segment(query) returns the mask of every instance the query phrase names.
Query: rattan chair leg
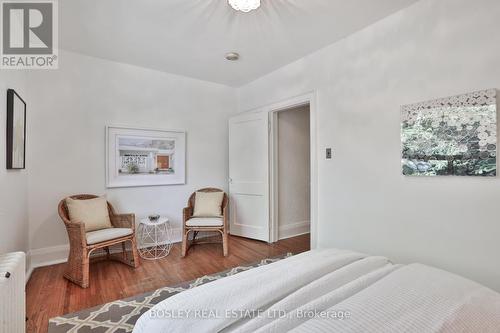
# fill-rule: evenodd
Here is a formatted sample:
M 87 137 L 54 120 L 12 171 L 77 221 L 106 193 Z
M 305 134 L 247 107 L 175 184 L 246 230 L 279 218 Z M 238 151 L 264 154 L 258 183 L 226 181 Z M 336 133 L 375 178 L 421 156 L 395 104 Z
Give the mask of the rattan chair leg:
M 125 242 L 122 242 L 121 245 L 122 245 L 122 249 L 123 259 L 126 261 L 128 261 L 127 253 L 126 249 L 126 245 Z
M 139 258 L 137 246 L 135 238 L 134 237 L 131 241 L 132 245 L 132 251 L 133 267 L 135 268 L 139 267 L 140 263 L 140 259 Z
M 181 256 L 184 257 L 186 256 L 188 249 L 188 237 L 190 229 L 184 231 L 183 236 L 182 243 Z
M 81 248 L 77 249 L 74 248 L 70 250 L 68 258 L 66 272 L 64 273 L 64 277 L 74 283 L 82 287 L 83 288 L 87 288 L 89 285 L 89 254 L 86 248 Z
M 227 232 L 223 232 L 222 234 L 223 250 L 223 256 L 225 256 L 225 258 L 228 254 L 228 236 Z

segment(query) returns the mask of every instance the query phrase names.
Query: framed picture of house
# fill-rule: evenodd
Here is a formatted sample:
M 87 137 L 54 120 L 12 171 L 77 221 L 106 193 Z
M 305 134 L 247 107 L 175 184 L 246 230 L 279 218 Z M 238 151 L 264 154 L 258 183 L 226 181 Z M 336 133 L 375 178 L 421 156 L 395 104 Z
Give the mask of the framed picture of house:
M 106 184 L 107 188 L 122 187 L 151 186 L 185 184 L 186 138 L 185 130 L 166 130 L 128 127 L 122 126 L 106 126 Z
M 7 94 L 7 122 L 6 153 L 7 151 L 6 165 L 7 169 L 25 169 L 26 135 L 26 102 L 12 89 L 8 89 Z

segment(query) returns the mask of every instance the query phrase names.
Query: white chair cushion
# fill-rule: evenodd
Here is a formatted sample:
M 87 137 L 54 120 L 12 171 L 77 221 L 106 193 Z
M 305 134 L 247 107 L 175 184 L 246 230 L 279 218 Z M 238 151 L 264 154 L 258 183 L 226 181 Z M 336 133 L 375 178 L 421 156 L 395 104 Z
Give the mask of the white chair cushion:
M 128 228 L 110 228 L 106 229 L 103 229 L 86 233 L 87 244 L 91 245 L 94 244 L 126 236 L 132 234 L 132 229 Z
M 195 200 L 193 216 L 196 217 L 219 217 L 222 215 L 221 208 L 224 196 L 224 192 L 220 191 L 216 192 L 195 192 Z
M 186 226 L 191 227 L 213 227 L 217 226 L 218 227 L 223 225 L 223 219 L 218 217 L 195 217 L 190 219 L 186 222 Z

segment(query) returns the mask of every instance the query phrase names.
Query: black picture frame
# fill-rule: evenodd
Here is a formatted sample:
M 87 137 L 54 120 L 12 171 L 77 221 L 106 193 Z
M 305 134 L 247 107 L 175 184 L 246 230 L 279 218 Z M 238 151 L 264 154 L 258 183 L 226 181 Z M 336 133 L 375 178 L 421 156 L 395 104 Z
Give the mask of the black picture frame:
M 6 142 L 7 146 L 6 153 L 7 151 L 6 165 L 7 169 L 25 169 L 26 165 L 26 102 L 12 89 L 7 89 L 7 133 Z M 21 104 L 23 115 L 23 123 L 22 127 L 23 143 L 22 163 L 15 163 L 13 153 L 14 155 L 14 142 L 16 135 L 16 127 L 14 123 L 16 116 L 16 111 L 19 112 L 18 109 L 19 103 L 23 103 Z

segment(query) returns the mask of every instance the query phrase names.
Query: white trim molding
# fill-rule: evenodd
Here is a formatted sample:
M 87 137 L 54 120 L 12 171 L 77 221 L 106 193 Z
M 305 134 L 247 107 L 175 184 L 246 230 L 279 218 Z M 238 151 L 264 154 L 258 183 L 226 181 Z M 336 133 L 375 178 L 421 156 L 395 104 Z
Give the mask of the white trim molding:
M 280 240 L 297 236 L 309 233 L 310 231 L 310 221 L 300 221 L 302 222 L 297 222 L 288 224 L 280 225 L 278 229 L 278 233 L 279 239 Z
M 29 252 L 30 262 L 30 269 L 34 269 L 34 268 L 56 264 L 62 263 L 67 261 L 67 257 L 69 252 L 69 244 L 63 244 L 65 245 L 60 245 L 30 250 Z

